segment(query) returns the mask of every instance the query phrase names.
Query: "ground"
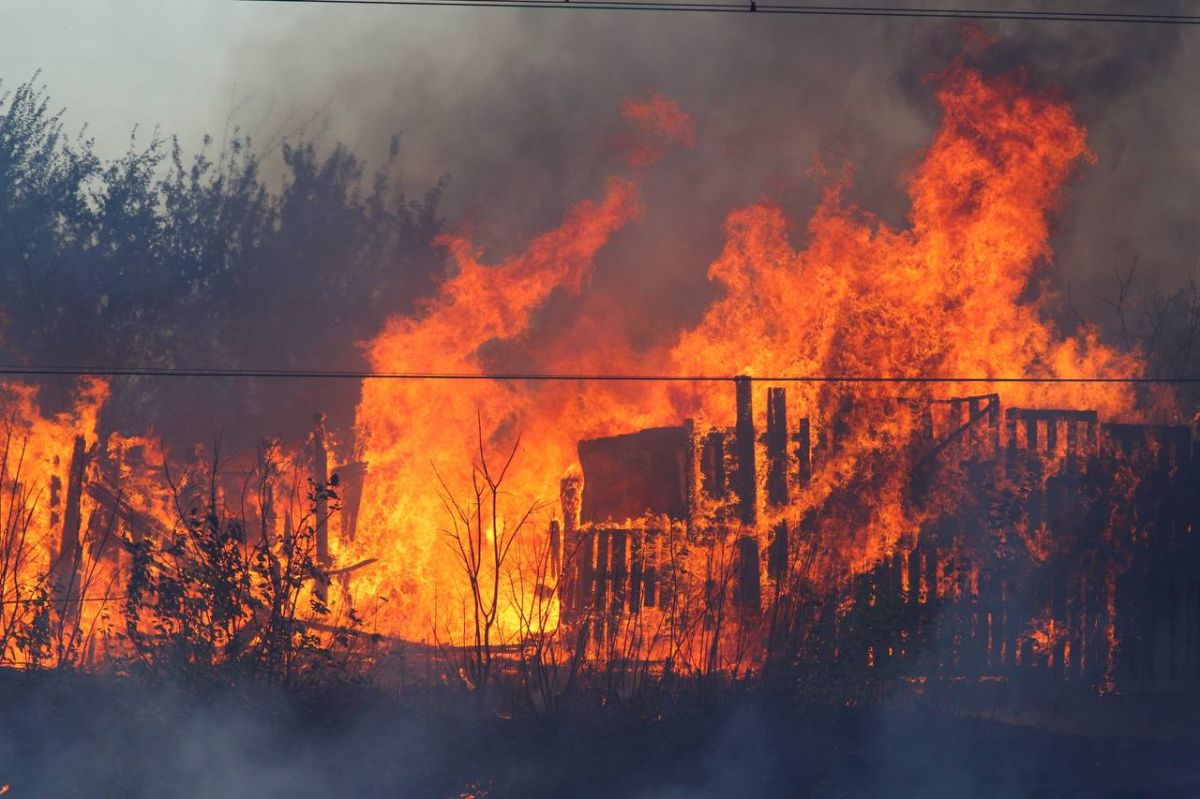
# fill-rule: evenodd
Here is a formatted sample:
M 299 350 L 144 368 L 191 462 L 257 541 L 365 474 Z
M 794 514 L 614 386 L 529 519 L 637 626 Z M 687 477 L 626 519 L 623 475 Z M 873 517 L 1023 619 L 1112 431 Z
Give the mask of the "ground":
M 1200 734 L 1163 741 L 1053 734 L 1026 726 L 902 711 L 805 705 L 747 694 L 676 703 L 648 715 L 645 708 L 597 708 L 561 719 L 503 718 L 447 696 L 397 699 L 367 688 L 344 688 L 301 697 L 263 688 L 200 690 L 130 679 L 8 672 L 0 675 L 0 785 L 9 784 L 12 797 L 288 797 L 558 797 L 660 799 L 679 797 L 904 797 L 1200 796 Z

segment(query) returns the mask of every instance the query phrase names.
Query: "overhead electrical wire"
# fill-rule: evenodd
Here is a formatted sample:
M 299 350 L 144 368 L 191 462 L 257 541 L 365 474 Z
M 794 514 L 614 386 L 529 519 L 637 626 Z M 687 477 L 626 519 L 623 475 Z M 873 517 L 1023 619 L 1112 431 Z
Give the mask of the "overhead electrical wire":
M 1065 377 L 1008 376 L 798 375 L 695 375 L 604 373 L 472 372 L 387 372 L 352 370 L 319 370 L 151 367 L 103 367 L 0 365 L 0 376 L 29 377 L 61 376 L 274 379 L 321 379 L 443 381 L 466 380 L 507 381 L 676 382 L 724 382 L 745 378 L 758 382 L 793 383 L 892 383 L 907 384 L 930 383 L 1007 384 L 1021 383 L 1044 384 L 1200 384 L 1200 377 L 1123 377 L 1119 376 Z
M 1139 24 L 1200 25 L 1200 15 L 1086 11 L 1020 10 L 952 8 L 858 6 L 834 4 L 786 4 L 758 2 L 754 0 L 739 3 L 723 2 L 672 2 L 666 0 L 238 0 L 238 2 L 336 5 L 474 8 L 587 10 L 701 13 L 750 13 L 822 16 L 879 17 L 1012 21 L 1081 22 Z

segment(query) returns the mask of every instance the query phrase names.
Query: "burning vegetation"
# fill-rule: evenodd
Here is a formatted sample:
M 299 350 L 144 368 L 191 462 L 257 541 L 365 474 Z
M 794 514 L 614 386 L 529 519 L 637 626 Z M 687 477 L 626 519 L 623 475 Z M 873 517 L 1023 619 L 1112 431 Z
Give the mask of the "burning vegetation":
M 840 698 L 865 696 L 881 684 L 921 686 L 927 679 L 1006 680 L 1034 673 L 1101 692 L 1194 685 L 1200 674 L 1192 434 L 1172 393 L 1135 382 L 1147 374 L 1141 352 L 1107 346 L 1094 328 L 1059 329 L 1043 277 L 1050 263 L 1050 218 L 1073 171 L 1094 158 L 1070 106 L 1012 76 L 987 77 L 960 59 L 933 79 L 942 124 L 907 180 L 909 221 L 896 229 L 845 200 L 853 170 L 829 174 L 825 198 L 801 232 L 769 199 L 728 214 L 724 248 L 707 272 L 721 294 L 695 325 L 651 346 L 635 341 L 605 311 L 612 298 L 588 299 L 595 256 L 641 215 L 641 182 L 673 148 L 691 146 L 696 134 L 684 110 L 658 94 L 626 102 L 625 169 L 516 254 L 494 264 L 463 234 L 436 237 L 454 267 L 414 312 L 390 316 L 361 346 L 374 373 L 483 376 L 517 361 L 525 375 L 667 375 L 710 379 L 364 379 L 352 425 L 334 429 L 318 414 L 305 441 L 262 438 L 255 452 L 223 457 L 219 447 L 171 453 L 149 429 L 134 437 L 97 428 L 110 385 L 98 378 L 79 382 L 73 409 L 47 415 L 33 386 L 9 381 L 4 389 L 0 661 L 17 666 L 246 669 L 290 684 L 323 672 L 380 666 L 423 650 L 449 678 L 484 696 L 499 673 L 514 674 L 534 705 L 553 708 L 581 681 L 601 675 L 628 690 L 676 675 L 837 675 L 815 689 Z M 580 297 L 579 313 L 550 338 L 538 334 L 538 315 L 554 296 Z

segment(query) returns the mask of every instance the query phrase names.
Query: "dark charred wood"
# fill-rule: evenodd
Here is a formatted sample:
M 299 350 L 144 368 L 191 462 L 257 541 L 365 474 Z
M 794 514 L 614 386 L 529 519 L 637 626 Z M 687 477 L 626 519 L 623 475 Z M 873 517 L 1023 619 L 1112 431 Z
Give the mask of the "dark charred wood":
M 51 579 L 56 599 L 60 602 L 64 617 L 72 616 L 78 611 L 79 585 L 79 567 L 82 555 L 81 527 L 82 523 L 81 504 L 86 472 L 90 457 L 84 438 L 78 435 L 74 441 L 71 461 L 69 466 L 67 491 L 58 551 L 51 567 Z
M 777 583 L 785 581 L 787 577 L 790 552 L 789 543 L 789 529 L 787 521 L 781 521 L 775 525 L 768 551 L 768 578 Z
M 806 487 L 810 482 L 812 473 L 811 454 L 811 436 L 810 421 L 807 416 L 799 420 L 795 437 L 796 448 L 795 448 L 797 468 L 797 482 L 800 487 Z
M 547 575 L 550 579 L 558 579 L 561 567 L 561 527 L 557 518 L 550 521 L 548 536 L 548 560 L 546 569 Z
M 713 499 L 723 499 L 727 492 L 727 482 L 725 464 L 725 435 L 719 431 L 711 431 L 704 439 L 701 452 L 701 468 L 703 488 L 706 495 Z
M 345 540 L 351 542 L 355 540 L 362 498 L 368 471 L 368 464 L 361 461 L 355 461 L 336 467 L 333 472 L 339 477 L 338 492 L 341 502 L 341 533 Z
M 585 478 L 583 487 L 581 521 L 599 524 L 637 518 L 647 514 L 665 514 L 674 519 L 685 519 L 688 510 L 687 487 L 687 462 L 691 441 L 685 426 L 653 428 L 630 434 L 580 441 L 577 450 Z
M 645 562 L 643 580 L 644 607 L 658 607 L 658 579 L 659 549 L 663 536 L 662 531 L 654 528 L 646 529 L 646 534 L 644 554 Z
M 756 537 L 749 535 L 739 537 L 737 544 L 738 561 L 736 583 L 736 593 L 737 603 L 743 610 L 757 612 L 761 607 L 761 588 L 759 554 L 759 544 Z
M 329 534 L 329 465 L 325 414 L 319 413 L 314 416 L 314 425 L 310 438 L 311 479 L 314 485 L 316 563 L 322 571 L 328 570 L 332 563 Z M 327 598 L 324 586 L 318 583 L 316 591 L 323 603 Z
M 590 535 L 586 542 L 580 530 L 581 478 L 577 475 L 569 475 L 560 481 L 560 503 L 563 519 L 564 558 L 572 558 L 572 568 L 564 569 L 560 587 L 560 595 L 567 622 L 574 621 L 575 615 L 585 602 L 584 595 L 592 589 L 590 585 L 591 563 L 595 553 L 590 544 Z
M 630 544 L 630 567 L 628 605 L 631 613 L 636 614 L 640 612 L 642 605 L 643 584 L 645 573 L 645 558 L 644 554 L 646 533 L 642 530 L 634 530 L 631 535 Z
M 618 616 L 626 609 L 628 568 L 628 553 L 629 533 L 624 529 L 612 530 L 610 542 L 610 576 L 612 592 L 611 611 L 613 615 Z
M 770 387 L 767 396 L 767 417 L 766 448 L 768 463 L 767 486 L 767 501 L 774 506 L 783 506 L 789 503 L 788 468 L 788 454 L 787 449 L 788 431 L 785 389 L 780 387 Z
M 748 377 L 742 376 L 735 379 L 737 415 L 736 426 L 737 466 L 736 479 L 739 516 L 744 525 L 752 526 L 756 523 L 757 513 L 757 485 L 755 455 L 755 428 L 753 414 L 752 380 Z

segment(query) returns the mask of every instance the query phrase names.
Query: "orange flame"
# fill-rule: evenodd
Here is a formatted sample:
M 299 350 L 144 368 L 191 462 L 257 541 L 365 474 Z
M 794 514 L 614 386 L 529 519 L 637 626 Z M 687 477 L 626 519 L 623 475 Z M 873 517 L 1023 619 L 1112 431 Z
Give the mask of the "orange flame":
M 637 355 L 624 331 L 587 312 L 558 339 L 527 348 L 534 370 L 748 375 L 1135 377 L 1143 373 L 1139 356 L 1107 348 L 1091 328 L 1069 336 L 1046 318 L 1051 295 L 1030 293 L 1050 262 L 1049 217 L 1077 163 L 1093 160 L 1082 128 L 1066 103 L 1036 93 L 1015 78 L 988 79 L 959 62 L 940 77 L 941 130 L 908 181 L 911 210 L 907 227 L 896 230 L 843 200 L 845 180 L 834 184 L 808 224 L 803 248 L 793 245 L 785 213 L 769 200 L 732 212 L 727 219 L 725 249 L 707 272 L 724 292 L 694 328 L 682 332 L 675 342 Z M 479 412 L 485 445 L 506 448 L 519 430 L 525 437 L 510 491 L 526 499 L 555 500 L 558 479 L 574 465 L 577 440 L 692 418 L 703 424 L 728 424 L 733 417 L 733 395 L 727 386 L 540 385 L 483 381 L 439 384 L 366 381 L 357 417 L 371 472 L 359 554 L 379 555 L 387 566 L 373 573 L 370 591 L 394 597 L 396 632 L 419 637 L 461 621 L 461 598 L 452 593 L 463 582 L 437 532 L 445 523 L 433 467 L 453 486 L 463 486 L 477 451 L 475 416 Z M 579 204 L 558 228 L 535 239 L 525 252 L 491 268 L 480 264 L 478 252 L 462 237 L 444 240 L 459 267 L 417 319 L 395 318 L 366 346 L 373 367 L 390 371 L 485 371 L 488 346 L 527 340 L 534 333 L 534 313 L 555 291 L 582 292 L 594 258 L 614 233 L 637 217 L 636 184 L 614 178 L 601 199 Z M 840 537 L 836 561 L 862 569 L 902 541 L 918 520 L 904 517 L 899 471 L 886 472 L 877 461 L 910 437 L 914 421 L 861 412 L 856 436 L 823 470 L 799 505 L 818 507 L 838 486 L 867 472 L 874 475 L 871 517 Z M 1126 384 L 1005 384 L 1005 402 L 1025 407 L 1088 407 L 1109 418 L 1136 413 L 1136 396 Z M 655 96 L 626 106 L 624 114 L 655 129 L 654 142 L 691 143 L 691 124 L 671 102 Z M 820 384 L 800 384 L 796 404 L 819 425 L 840 389 Z M 931 396 L 928 385 L 856 389 L 856 396 Z M 950 384 L 936 390 L 969 393 L 972 386 Z M 649 162 L 653 149 L 631 159 L 636 166 Z
M 1049 320 L 1053 294 L 1037 289 L 1051 261 L 1050 218 L 1074 169 L 1094 159 L 1070 107 L 1009 77 L 988 78 L 957 60 L 937 81 L 942 127 L 906 182 L 911 208 L 906 226 L 893 228 L 845 200 L 849 176 L 834 182 L 799 238 L 782 208 L 767 199 L 732 212 L 725 221 L 725 247 L 707 271 L 722 292 L 696 325 L 648 348 L 618 321 L 629 315 L 610 312 L 623 301 L 589 287 L 598 254 L 641 215 L 640 179 L 673 148 L 693 145 L 693 123 L 674 101 L 655 94 L 626 102 L 621 112 L 636 131 L 623 145 L 628 171 L 609 179 L 598 197 L 581 202 L 519 253 L 492 265 L 465 235 L 438 239 L 456 269 L 413 317 L 394 317 L 363 347 L 374 371 L 482 374 L 518 360 L 525 372 L 740 375 L 1038 378 L 1138 377 L 1144 372 L 1140 356 L 1108 348 L 1091 327 L 1069 335 Z M 576 446 L 581 439 L 694 420 L 699 428 L 730 425 L 735 408 L 730 386 L 710 383 L 586 383 L 509 380 L 415 381 L 364 380 L 356 421 L 356 453 L 368 467 L 356 536 L 331 542 L 336 567 L 375 560 L 353 576 L 352 589 L 357 604 L 385 603 L 376 620 L 383 632 L 414 639 L 464 642 L 472 595 L 452 538 L 454 503 L 470 496 L 473 474 L 485 458 L 496 469 L 518 440 L 522 441 L 494 508 L 476 518 L 478 540 L 492 546 L 520 533 L 510 557 L 488 587 L 498 595 L 497 636 L 510 642 L 527 630 L 530 613 L 555 626 L 556 601 L 538 588 L 546 525 L 556 515 L 560 478 L 578 473 Z M 801 382 L 788 398 L 821 439 L 834 430 L 830 411 L 853 393 L 848 438 L 825 459 L 789 509 L 760 508 L 760 526 L 824 506 L 840 495 L 867 496 L 843 514 L 827 515 L 816 537 L 824 543 L 810 578 L 830 586 L 906 546 L 923 521 L 905 500 L 908 445 L 921 422 L 914 415 L 884 411 L 888 403 L 978 392 L 978 383 L 853 384 Z M 43 487 L 64 479 L 77 434 L 91 446 L 107 385 L 85 380 L 73 413 L 43 417 L 31 387 L 5 384 L 6 406 L 28 439 L 22 485 Z M 1110 383 L 1004 383 L 1004 401 L 1014 406 L 1090 408 L 1109 418 L 1173 411 L 1170 396 L 1156 396 L 1142 409 L 1130 385 Z M 106 444 L 134 510 L 173 527 L 171 499 L 154 480 L 164 458 L 151 439 L 113 437 Z M 36 556 L 22 564 L 22 580 L 51 571 L 60 527 L 50 503 L 35 504 Z M 560 296 L 578 297 L 576 319 L 547 327 L 539 314 Z M 693 565 L 697 575 L 733 569 L 732 550 Z M 926 573 L 923 585 L 934 598 L 950 590 Z M 937 502 L 954 503 L 953 488 L 946 488 Z

